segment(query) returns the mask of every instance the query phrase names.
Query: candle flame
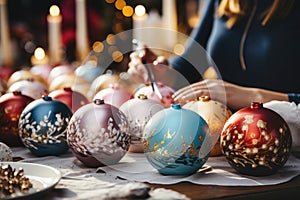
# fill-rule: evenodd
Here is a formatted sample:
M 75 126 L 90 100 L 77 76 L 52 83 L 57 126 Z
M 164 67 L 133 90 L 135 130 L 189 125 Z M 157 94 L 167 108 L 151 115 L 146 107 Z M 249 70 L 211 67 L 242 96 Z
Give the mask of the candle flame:
M 52 5 L 49 10 L 50 15 L 53 16 L 59 16 L 60 12 L 60 10 L 58 6 L 56 5 Z
M 137 16 L 141 16 L 145 15 L 146 11 L 145 7 L 142 5 L 137 5 L 135 8 L 135 13 Z
M 34 54 L 34 55 L 37 60 L 41 60 L 45 58 L 45 52 L 43 48 L 39 47 L 35 49 Z

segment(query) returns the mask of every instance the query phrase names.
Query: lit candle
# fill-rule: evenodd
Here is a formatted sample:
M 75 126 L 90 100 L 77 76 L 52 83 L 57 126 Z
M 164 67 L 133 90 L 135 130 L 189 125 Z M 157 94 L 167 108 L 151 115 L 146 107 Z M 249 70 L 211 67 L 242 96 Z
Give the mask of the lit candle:
M 12 49 L 11 45 L 9 29 L 7 12 L 6 1 L 7 0 L 0 0 L 0 43 L 0 65 L 9 66 L 13 65 L 12 64 Z
M 175 44 L 177 43 L 177 15 L 176 0 L 164 0 L 162 1 L 163 3 L 162 7 L 163 11 L 163 15 L 164 27 L 169 30 L 164 34 L 165 36 L 166 47 L 170 49 L 173 49 Z
M 62 51 L 61 44 L 62 46 L 61 37 L 61 28 L 62 16 L 61 18 L 59 7 L 55 5 L 54 5 L 50 7 L 49 13 L 51 13 L 47 16 L 48 28 L 48 42 L 49 50 L 50 64 L 52 65 L 59 64 L 61 61 L 61 55 Z
M 35 65 L 48 64 L 48 60 L 49 62 L 47 55 L 45 53 L 44 49 L 40 47 L 39 47 L 35 49 L 34 54 L 31 58 L 32 67 L 33 66 Z
M 87 30 L 87 26 L 86 7 L 85 0 L 76 0 L 76 46 L 77 54 L 79 61 L 83 61 L 88 54 L 90 50 L 89 49 L 88 34 Z
M 146 37 L 144 28 L 145 28 L 148 16 L 147 17 L 146 11 L 144 6 L 140 5 L 139 5 L 135 7 L 135 12 L 132 19 L 133 19 L 133 38 L 138 40 L 139 41 L 144 42 L 146 38 L 144 37 Z
M 157 50 L 163 48 L 164 48 L 164 38 L 158 36 L 162 35 L 161 31 L 163 30 L 162 27 L 162 21 L 158 11 L 154 10 L 151 10 L 148 15 L 148 18 L 145 26 L 147 28 L 145 32 L 146 34 L 146 40 L 144 41 L 147 46 Z

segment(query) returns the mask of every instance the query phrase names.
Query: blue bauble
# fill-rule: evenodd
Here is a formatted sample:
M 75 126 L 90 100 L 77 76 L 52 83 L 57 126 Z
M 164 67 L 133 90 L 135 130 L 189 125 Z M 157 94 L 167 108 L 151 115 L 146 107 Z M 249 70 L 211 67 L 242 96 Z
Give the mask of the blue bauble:
M 21 114 L 19 121 L 19 134 L 22 141 L 25 146 L 35 155 L 40 156 L 59 155 L 65 153 L 68 149 L 68 145 L 66 139 L 66 129 L 68 125 L 69 121 L 72 116 L 72 112 L 68 106 L 61 101 L 55 100 L 48 96 L 45 96 L 32 102 L 26 106 Z
M 208 126 L 204 119 L 198 114 L 193 111 L 187 109 L 181 108 L 180 104 L 172 104 L 170 108 L 167 108 L 156 113 L 148 122 L 145 127 L 143 144 L 144 148 L 144 152 L 150 164 L 162 174 L 167 175 L 189 175 L 195 173 L 204 165 L 208 158 L 210 151 L 212 148 L 212 144 Z

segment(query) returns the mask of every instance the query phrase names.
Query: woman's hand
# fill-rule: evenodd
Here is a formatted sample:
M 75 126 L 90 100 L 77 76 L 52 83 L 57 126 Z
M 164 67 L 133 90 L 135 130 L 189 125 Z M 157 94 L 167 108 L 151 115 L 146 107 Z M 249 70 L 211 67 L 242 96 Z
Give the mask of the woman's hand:
M 260 102 L 264 103 L 273 100 L 280 100 L 287 101 L 288 99 L 287 94 L 276 92 L 266 90 L 262 89 L 245 87 L 237 85 L 220 80 L 211 79 L 207 79 L 183 88 L 175 92 L 173 96 L 175 102 L 185 102 L 197 99 L 199 97 L 204 95 L 208 96 L 212 99 L 226 104 L 230 108 L 236 110 L 245 107 L 249 107 L 252 102 Z
M 145 64 L 150 64 L 156 69 L 154 70 L 164 74 L 164 70 L 165 72 L 163 65 L 168 65 L 168 62 L 166 58 L 162 56 L 158 56 L 147 47 L 142 48 L 138 49 L 137 50 L 130 54 L 130 61 L 128 65 L 128 67 L 129 67 L 127 71 L 128 73 L 131 77 L 131 79 L 138 83 L 148 83 L 149 81 L 149 77 L 147 71 L 145 67 Z

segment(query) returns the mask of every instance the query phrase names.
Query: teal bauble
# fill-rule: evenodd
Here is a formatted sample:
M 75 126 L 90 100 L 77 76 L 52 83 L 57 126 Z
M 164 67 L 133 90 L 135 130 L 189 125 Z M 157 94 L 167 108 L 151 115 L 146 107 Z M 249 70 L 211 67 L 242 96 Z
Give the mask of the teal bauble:
M 181 108 L 180 104 L 171 104 L 170 108 L 163 109 L 155 114 L 146 125 L 144 130 L 143 145 L 145 156 L 153 167 L 157 169 L 159 173 L 166 175 L 189 175 L 197 172 L 206 162 L 209 156 L 212 146 L 211 138 L 208 125 L 200 115 L 193 111 L 187 109 Z
M 33 101 L 27 105 L 21 113 L 18 126 L 19 126 L 19 135 L 23 143 L 31 152 L 37 156 L 49 156 L 53 155 L 56 156 L 65 153 L 69 149 L 66 138 L 66 129 L 68 125 L 69 121 L 73 114 L 71 110 L 67 105 L 60 101 L 52 99 L 50 96 L 44 96 L 41 98 Z

